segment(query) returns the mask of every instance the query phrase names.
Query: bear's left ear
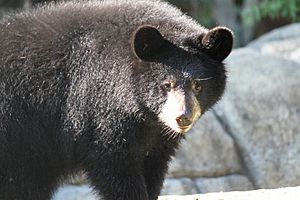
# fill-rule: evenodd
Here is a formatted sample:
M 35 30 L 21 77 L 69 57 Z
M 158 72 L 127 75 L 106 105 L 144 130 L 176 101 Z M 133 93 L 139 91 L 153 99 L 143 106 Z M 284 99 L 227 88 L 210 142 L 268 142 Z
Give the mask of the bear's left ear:
M 205 52 L 212 58 L 219 61 L 223 61 L 230 53 L 232 49 L 233 43 L 233 33 L 228 29 L 224 27 L 215 27 L 202 36 L 201 41 L 201 45 Z
M 165 40 L 159 31 L 154 27 L 150 25 L 145 25 L 141 26 L 134 32 L 131 43 L 132 49 L 136 57 L 140 59 L 145 61 L 149 60 L 159 53 L 159 52 L 165 43 Z

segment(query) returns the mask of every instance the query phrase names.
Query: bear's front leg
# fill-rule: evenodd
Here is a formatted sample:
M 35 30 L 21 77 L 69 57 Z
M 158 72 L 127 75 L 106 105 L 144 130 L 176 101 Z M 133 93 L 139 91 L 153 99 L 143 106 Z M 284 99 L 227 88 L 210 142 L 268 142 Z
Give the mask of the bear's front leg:
M 105 200 L 148 200 L 148 195 L 147 191 L 144 177 L 141 172 L 137 164 L 130 159 L 123 155 L 111 155 L 95 162 L 88 170 L 88 176 L 96 190 L 98 191 L 101 197 Z
M 145 162 L 144 171 L 147 188 L 149 199 L 150 200 L 155 200 L 157 199 L 162 187 L 166 172 L 167 172 L 167 162 L 166 160 L 162 160 L 161 157 L 157 156 L 150 155 L 146 158 Z
M 176 149 L 178 145 L 178 141 L 177 140 L 165 142 L 162 137 L 161 141 L 156 144 L 156 148 L 148 153 L 144 161 L 144 175 L 148 193 L 149 199 L 150 200 L 157 200 L 158 196 L 159 195 L 162 188 L 166 173 L 167 173 L 168 168 L 168 164 L 171 159 L 171 156 L 174 155 Z

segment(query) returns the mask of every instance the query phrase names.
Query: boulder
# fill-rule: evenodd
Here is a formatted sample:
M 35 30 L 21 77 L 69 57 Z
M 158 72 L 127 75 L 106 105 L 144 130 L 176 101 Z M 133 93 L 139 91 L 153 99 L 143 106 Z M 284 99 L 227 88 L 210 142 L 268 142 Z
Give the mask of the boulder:
M 300 23 L 293 23 L 295 24 L 290 24 L 273 30 L 265 34 L 251 42 L 246 46 L 252 48 L 257 49 L 261 49 L 264 45 L 269 43 L 274 42 L 280 41 L 288 39 L 292 39 L 300 37 Z
M 195 184 L 191 179 L 187 178 L 177 178 L 179 179 L 171 178 L 167 178 L 164 183 L 161 193 L 161 195 L 180 195 L 191 194 L 195 194 L 199 192 Z
M 292 61 L 275 56 L 265 55 L 248 48 L 235 50 L 227 60 L 228 72 L 228 81 L 227 90 L 222 100 L 217 106 L 215 110 L 223 124 L 234 139 L 242 156 L 244 165 L 247 174 L 253 182 L 256 188 L 273 188 L 287 186 L 295 186 L 300 184 L 300 159 L 298 158 L 300 150 L 300 64 Z
M 281 28 L 276 29 L 264 35 L 259 38 L 248 44 L 248 47 L 253 48 L 260 51 L 261 53 L 265 54 L 269 54 L 278 56 L 293 60 L 297 62 L 300 62 L 300 26 L 299 22 L 294 24 L 288 25 Z
M 232 139 L 225 131 L 212 112 L 210 111 L 205 114 L 195 125 L 191 131 L 186 135 L 186 140 L 182 142 L 181 146 L 176 154 L 176 156 L 170 166 L 169 173 L 169 177 L 184 177 L 217 176 L 239 172 L 241 169 L 240 162 L 235 150 L 235 145 Z
M 292 200 L 299 199 L 300 191 L 300 187 L 291 187 L 289 188 L 270 189 L 268 190 L 262 189 L 260 190 L 248 191 L 222 192 L 218 193 L 200 194 L 195 195 L 177 196 L 176 195 L 170 196 L 162 196 L 157 199 L 160 200 Z
M 253 190 L 254 189 L 252 184 L 246 176 L 239 174 L 230 174 L 232 175 L 228 175 L 219 177 L 204 177 L 198 178 L 194 181 L 200 193 L 220 192 L 237 191 Z
M 269 54 L 278 56 L 293 60 L 293 61 L 300 62 L 300 34 L 299 37 L 296 38 L 286 39 L 283 40 L 270 42 L 263 45 L 260 50 L 262 54 Z

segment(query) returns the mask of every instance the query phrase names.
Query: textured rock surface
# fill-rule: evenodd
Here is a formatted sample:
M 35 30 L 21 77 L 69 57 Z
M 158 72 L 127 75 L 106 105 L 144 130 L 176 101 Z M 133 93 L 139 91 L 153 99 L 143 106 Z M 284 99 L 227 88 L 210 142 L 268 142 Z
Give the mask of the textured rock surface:
M 255 49 L 261 51 L 261 53 L 270 54 L 283 57 L 287 59 L 289 59 L 293 60 L 297 62 L 300 62 L 300 25 L 299 23 L 297 24 L 292 24 L 275 30 L 268 33 L 254 41 L 247 46 Z
M 274 41 L 266 44 L 262 46 L 260 50 L 261 50 L 262 53 L 275 55 L 277 56 L 281 56 L 285 58 L 293 60 L 297 62 L 300 62 L 300 53 L 299 55 L 300 47 L 300 34 L 298 38 L 286 39 L 279 41 Z
M 200 194 L 196 195 L 180 196 L 163 196 L 158 199 L 159 200 L 294 200 L 299 199 L 300 193 L 300 187 L 292 187 L 290 188 L 271 189 L 267 190 L 258 190 L 242 192 L 232 192 L 218 193 Z
M 287 39 L 292 39 L 300 37 L 300 23 L 296 23 L 294 24 L 286 25 L 286 26 L 276 29 L 267 33 L 255 40 L 249 43 L 247 46 L 253 48 L 257 49 L 261 49 L 265 44 L 270 43 L 276 41 L 281 41 Z
M 278 57 L 263 55 L 248 49 L 240 49 L 233 52 L 228 62 L 229 77 L 227 91 L 223 99 L 217 107 L 217 113 L 229 129 L 240 149 L 248 171 L 254 180 L 256 187 L 261 188 L 272 188 L 286 186 L 294 186 L 300 184 L 300 159 L 298 158 L 300 150 L 300 128 L 299 124 L 300 120 L 300 64 Z
M 174 177 L 188 177 L 211 176 L 217 176 L 237 172 L 241 169 L 238 156 L 237 156 L 232 138 L 226 133 L 220 123 L 216 119 L 212 112 L 207 112 L 187 135 L 186 140 L 182 142 L 181 146 L 171 164 L 169 171 L 169 176 Z
M 254 189 L 252 184 L 246 176 L 237 174 L 231 174 L 233 175 L 228 175 L 215 178 L 216 177 L 204 178 L 204 177 L 196 179 L 195 182 L 196 186 L 197 186 L 200 193 L 216 192 L 220 192 L 237 191 L 252 190 Z
M 187 178 L 179 178 L 177 179 L 173 178 L 169 178 L 165 180 L 163 188 L 161 192 L 161 195 L 165 195 L 170 194 L 175 195 L 194 194 L 199 193 L 195 184 L 191 179 Z

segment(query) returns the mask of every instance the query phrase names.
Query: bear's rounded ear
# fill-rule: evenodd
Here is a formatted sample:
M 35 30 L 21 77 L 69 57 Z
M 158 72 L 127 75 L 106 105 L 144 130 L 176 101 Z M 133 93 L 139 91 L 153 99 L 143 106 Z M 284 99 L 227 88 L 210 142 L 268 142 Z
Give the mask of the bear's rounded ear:
M 219 61 L 223 61 L 230 53 L 232 49 L 233 43 L 233 33 L 228 29 L 224 27 L 215 27 L 202 36 L 201 41 L 202 46 L 206 53 L 212 58 Z
M 140 59 L 145 61 L 150 60 L 157 54 L 158 54 L 165 42 L 165 40 L 159 31 L 154 27 L 150 25 L 145 25 L 141 26 L 134 32 L 131 43 L 132 49 L 136 57 Z

